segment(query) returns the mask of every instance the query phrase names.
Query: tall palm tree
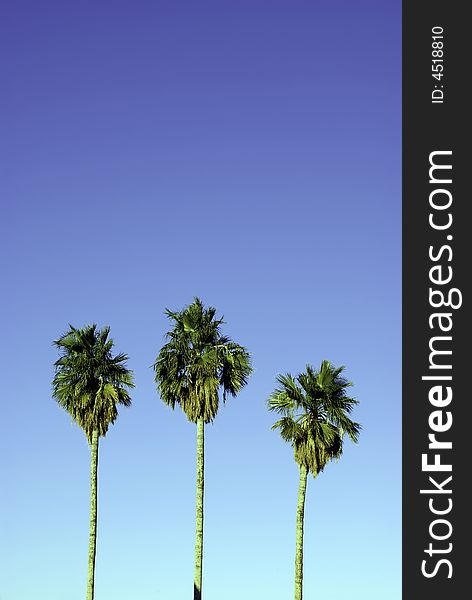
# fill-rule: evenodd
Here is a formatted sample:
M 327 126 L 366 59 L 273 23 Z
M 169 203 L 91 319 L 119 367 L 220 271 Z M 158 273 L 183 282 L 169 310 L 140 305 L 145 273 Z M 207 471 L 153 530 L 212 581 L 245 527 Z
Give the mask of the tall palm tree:
M 249 353 L 245 348 L 221 333 L 222 319 L 215 318 L 216 309 L 212 307 L 205 308 L 200 298 L 195 298 L 194 302 L 179 312 L 165 310 L 174 327 L 166 335 L 168 341 L 161 349 L 154 364 L 155 380 L 161 399 L 172 408 L 178 403 L 190 422 L 196 423 L 197 433 L 196 472 L 196 529 L 194 583 L 194 600 L 202 600 L 203 528 L 204 470 L 204 425 L 213 421 L 218 411 L 221 391 L 223 403 L 228 395 L 235 396 L 247 382 L 249 376 L 252 371 Z
M 109 425 L 114 423 L 118 415 L 117 405 L 130 406 L 131 402 L 128 389 L 134 387 L 132 372 L 125 367 L 128 356 L 122 353 L 112 356 L 113 340 L 108 338 L 111 329 L 107 326 L 100 330 L 94 324 L 77 329 L 70 325 L 69 330 L 54 342 L 61 356 L 55 363 L 55 375 L 53 381 L 53 396 L 61 407 L 65 409 L 83 430 L 91 447 L 91 487 L 90 530 L 86 600 L 94 600 L 94 592 L 97 521 L 97 481 L 99 438 L 106 435 Z
M 295 600 L 302 600 L 303 588 L 303 534 L 305 501 L 308 473 L 312 474 L 314 478 L 322 471 L 330 460 L 340 458 L 343 448 L 343 440 L 345 433 L 352 441 L 357 442 L 361 426 L 347 417 L 358 402 L 346 394 L 346 389 L 352 384 L 341 376 L 344 367 L 335 368 L 325 359 L 318 371 L 308 365 L 306 371 L 294 378 L 289 374 L 277 376 L 278 386 L 268 400 L 268 408 L 282 416 L 271 428 L 279 430 L 281 437 L 293 446 L 295 460 L 299 467 L 299 484 L 296 520 L 295 585 Z

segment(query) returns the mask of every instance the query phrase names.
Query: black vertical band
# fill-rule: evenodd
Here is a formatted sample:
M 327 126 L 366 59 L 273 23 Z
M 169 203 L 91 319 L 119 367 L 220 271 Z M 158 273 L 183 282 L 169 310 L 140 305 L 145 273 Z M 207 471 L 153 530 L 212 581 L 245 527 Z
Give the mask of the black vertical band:
M 469 305 L 472 252 L 470 219 L 472 200 L 469 180 L 472 153 L 469 147 L 471 110 L 465 89 L 470 87 L 471 27 L 465 15 L 466 3 L 423 0 L 403 3 L 403 598 L 414 600 L 425 597 L 429 600 L 462 598 L 465 590 L 469 590 L 470 556 L 470 498 L 466 491 L 472 476 L 470 463 L 472 434 L 467 426 L 472 420 L 472 394 L 468 375 L 472 368 L 469 338 L 471 334 Z

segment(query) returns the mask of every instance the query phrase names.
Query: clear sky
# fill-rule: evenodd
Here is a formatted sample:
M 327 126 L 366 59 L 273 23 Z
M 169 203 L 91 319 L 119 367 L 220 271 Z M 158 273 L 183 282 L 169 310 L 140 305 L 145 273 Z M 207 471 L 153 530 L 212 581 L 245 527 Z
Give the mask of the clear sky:
M 51 398 L 52 365 L 57 356 L 51 342 L 71 324 L 110 324 L 117 350 L 127 352 L 136 380 L 132 408 L 124 410 L 101 445 L 96 600 L 181 600 L 191 597 L 193 580 L 195 469 L 195 430 L 178 408 L 173 412 L 157 397 L 150 366 L 163 342 L 167 324 L 163 308 L 182 309 L 196 294 L 226 317 L 225 332 L 252 351 L 255 371 L 246 389 L 222 408 L 206 437 L 204 600 L 285 600 L 292 597 L 296 505 L 298 474 L 291 450 L 270 427 L 275 417 L 265 409 L 278 372 L 297 372 L 325 358 L 345 366 L 359 404 L 354 417 L 364 425 L 359 445 L 347 444 L 342 460 L 308 483 L 305 527 L 305 593 L 307 600 L 397 600 L 401 593 L 400 271 L 401 149 L 401 6 L 399 1 L 352 0 L 84 1 L 4 2 L 0 22 L 1 88 L 0 135 L 2 368 L 0 538 L 0 600 L 82 600 L 85 595 L 89 508 L 89 452 L 85 437 Z

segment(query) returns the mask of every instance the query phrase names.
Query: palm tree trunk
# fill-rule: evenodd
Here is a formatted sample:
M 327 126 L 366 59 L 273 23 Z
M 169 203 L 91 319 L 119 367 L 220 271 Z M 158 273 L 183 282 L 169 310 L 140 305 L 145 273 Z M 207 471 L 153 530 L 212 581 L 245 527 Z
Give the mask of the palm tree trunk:
M 86 600 L 94 600 L 94 588 L 95 568 L 96 546 L 97 520 L 97 479 L 98 461 L 99 439 L 98 431 L 93 431 L 91 445 L 91 479 L 90 532 L 88 558 L 88 568 L 87 587 Z
M 204 490 L 204 421 L 202 417 L 197 420 L 197 441 L 196 464 L 196 530 L 195 553 L 194 584 L 194 600 L 201 600 L 202 596 L 202 573 L 203 551 L 203 512 Z
M 296 519 L 296 542 L 295 565 L 295 600 L 302 600 L 303 590 L 303 540 L 304 518 L 304 511 L 306 491 L 308 470 L 305 466 L 300 465 L 300 477 L 298 495 L 298 499 Z

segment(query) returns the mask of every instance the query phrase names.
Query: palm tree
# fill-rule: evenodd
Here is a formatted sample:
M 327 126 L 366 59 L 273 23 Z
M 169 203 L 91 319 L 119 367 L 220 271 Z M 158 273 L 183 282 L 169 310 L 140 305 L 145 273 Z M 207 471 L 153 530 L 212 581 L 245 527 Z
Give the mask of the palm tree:
M 97 481 L 99 438 L 106 435 L 109 425 L 114 423 L 118 415 L 117 405 L 130 406 L 131 402 L 128 389 L 134 387 L 132 372 L 125 367 L 128 356 L 124 354 L 112 355 L 113 340 L 108 338 L 110 330 L 108 326 L 99 331 L 94 323 L 78 330 L 69 324 L 69 330 L 54 342 L 61 356 L 55 363 L 55 375 L 53 381 L 53 396 L 61 407 L 65 409 L 84 431 L 91 448 L 91 487 L 90 532 L 88 559 L 88 570 L 86 600 L 94 600 L 94 591 L 97 519 Z
M 153 366 L 155 371 L 155 380 L 161 399 L 172 408 L 178 403 L 188 419 L 197 425 L 196 480 L 196 529 L 194 583 L 194 600 L 201 600 L 202 594 L 203 530 L 204 470 L 204 425 L 213 421 L 218 411 L 221 391 L 223 403 L 228 395 L 235 396 L 247 382 L 248 377 L 252 371 L 249 354 L 246 349 L 221 333 L 222 319 L 215 318 L 216 309 L 212 307 L 205 308 L 200 298 L 195 298 L 194 302 L 179 312 L 165 310 L 174 327 L 166 335 L 168 341 L 161 349 Z
M 353 385 L 341 376 L 344 367 L 335 368 L 325 359 L 319 371 L 308 365 L 305 372 L 295 378 L 288 374 L 278 376 L 277 381 L 279 385 L 269 398 L 268 405 L 269 410 L 277 412 L 281 417 L 271 428 L 279 430 L 282 438 L 294 447 L 294 456 L 299 468 L 300 475 L 296 519 L 295 588 L 295 600 L 302 600 L 303 586 L 303 541 L 304 511 L 307 480 L 309 471 L 315 479 L 330 460 L 340 458 L 343 448 L 343 438 L 346 433 L 352 441 L 357 442 L 361 426 L 347 417 L 358 401 L 346 395 L 346 388 Z

